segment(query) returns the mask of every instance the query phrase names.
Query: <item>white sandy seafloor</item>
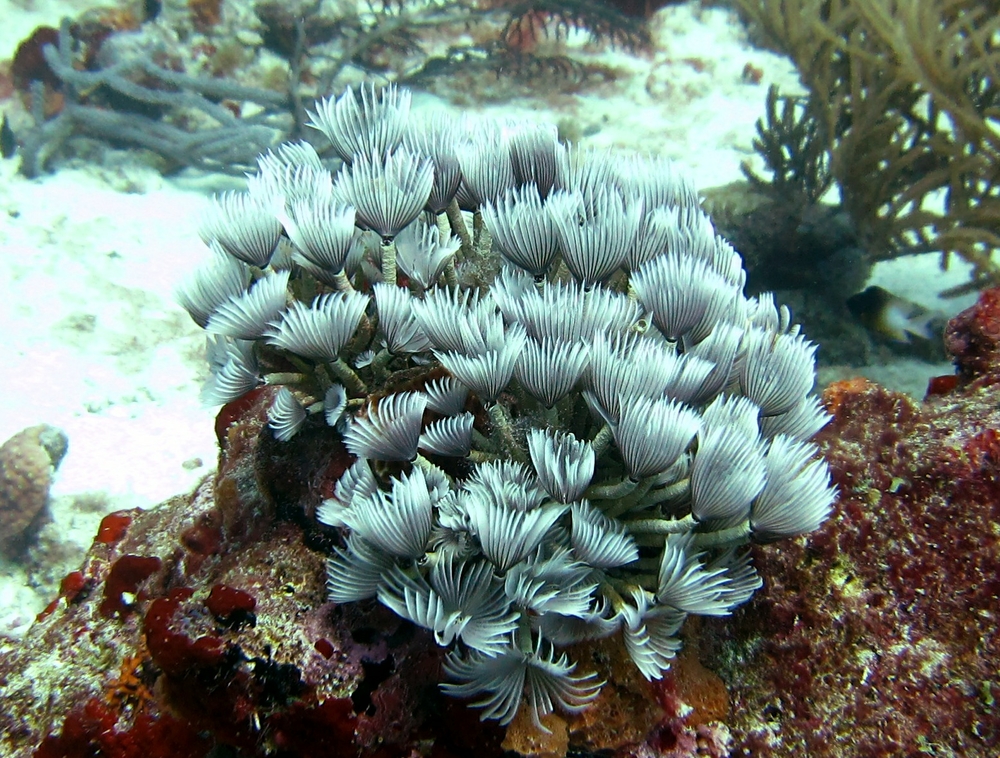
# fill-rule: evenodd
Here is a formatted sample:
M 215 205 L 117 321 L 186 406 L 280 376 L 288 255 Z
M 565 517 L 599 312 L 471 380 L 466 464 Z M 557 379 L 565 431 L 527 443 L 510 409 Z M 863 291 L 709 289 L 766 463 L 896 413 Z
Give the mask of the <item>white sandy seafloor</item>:
M 0 442 L 30 424 L 47 423 L 65 430 L 70 446 L 52 487 L 52 518 L 23 566 L 0 562 L 0 634 L 20 635 L 55 594 L 59 578 L 76 567 L 105 513 L 131 507 L 149 508 L 174 495 L 187 492 L 215 466 L 214 409 L 200 407 L 197 393 L 206 374 L 203 333 L 173 301 L 174 286 L 207 253 L 196 232 L 198 210 L 206 204 L 211 183 L 190 177 L 166 180 L 139 161 L 122 160 L 119 166 L 68 168 L 32 181 L 19 176 L 16 159 L 0 162 L 0 247 L 5 272 L 0 280 L 0 378 Z M 577 121 L 590 142 L 669 155 L 685 165 L 703 188 L 739 179 L 739 162 L 752 156 L 753 124 L 762 115 L 766 86 L 774 81 L 787 93 L 799 87 L 790 62 L 749 46 L 733 16 L 721 9 L 699 10 L 694 3 L 665 9 L 652 20 L 657 49 L 651 60 L 619 56 L 615 63 L 632 74 L 596 93 L 488 107 L 487 112 L 555 121 L 563 117 Z M 961 270 L 941 276 L 935 258 L 910 259 L 878 268 L 876 281 L 896 293 L 951 315 L 970 301 L 938 301 L 935 292 L 964 279 Z M 78 14 L 89 4 L 74 0 L 0 0 L 7 7 L 0 33 L 0 60 L 10 57 L 18 42 L 39 24 L 57 25 L 61 14 Z M 914 363 L 875 367 L 865 373 L 890 386 L 922 392 L 930 375 L 949 372 L 949 367 Z M 747 62 L 764 71 L 760 85 L 748 84 L 741 76 Z M 421 107 L 432 98 L 416 97 Z

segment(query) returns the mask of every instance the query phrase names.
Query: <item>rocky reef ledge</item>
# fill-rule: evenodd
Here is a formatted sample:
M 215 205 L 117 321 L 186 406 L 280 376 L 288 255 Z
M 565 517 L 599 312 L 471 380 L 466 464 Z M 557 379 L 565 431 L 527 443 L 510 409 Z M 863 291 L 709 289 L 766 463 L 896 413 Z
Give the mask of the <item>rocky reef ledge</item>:
M 609 682 L 591 709 L 573 719 L 547 716 L 545 736 L 520 717 L 505 730 L 437 691 L 443 652 L 429 635 L 374 602 L 339 605 L 326 601 L 325 561 L 338 537 L 313 516 L 351 460 L 345 449 L 299 434 L 291 443 L 277 444 L 266 426 L 273 388 L 262 388 L 221 409 L 216 428 L 221 449 L 219 471 L 190 494 L 148 511 L 123 511 L 106 516 L 82 567 L 64 578 L 60 593 L 21 641 L 0 640 L 0 751 L 11 758 L 99 755 L 126 758 L 189 756 L 501 756 L 506 751 L 532 755 L 705 756 L 996 756 L 1000 747 L 1000 633 L 1000 290 L 992 290 L 950 323 L 945 339 L 958 373 L 934 380 L 923 402 L 858 379 L 832 384 L 823 395 L 833 420 L 818 436 L 840 492 L 834 516 L 807 538 L 753 548 L 766 587 L 728 618 L 687 624 L 685 649 L 663 681 L 648 684 L 624 659 L 619 647 L 592 643 L 575 653 Z

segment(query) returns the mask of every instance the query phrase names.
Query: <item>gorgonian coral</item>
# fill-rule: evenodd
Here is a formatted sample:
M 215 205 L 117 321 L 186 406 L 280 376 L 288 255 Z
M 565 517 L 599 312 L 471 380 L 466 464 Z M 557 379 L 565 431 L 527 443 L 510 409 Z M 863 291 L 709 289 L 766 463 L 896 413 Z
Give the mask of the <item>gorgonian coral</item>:
M 762 585 L 743 545 L 809 533 L 828 516 L 834 495 L 825 465 L 808 439 L 828 420 L 814 395 L 814 348 L 769 297 L 746 298 L 742 261 L 701 212 L 693 185 L 668 162 L 562 146 L 548 126 L 411 113 L 409 92 L 364 87 L 318 106 L 311 123 L 330 140 L 344 164 L 333 173 L 307 143 L 283 145 L 263 157 L 246 193 L 216 197 L 202 230 L 213 257 L 182 286 L 179 299 L 208 333 L 212 374 L 203 395 L 210 404 L 232 401 L 264 382 L 284 385 L 275 395 L 268 422 L 277 440 L 289 440 L 305 425 L 328 426 L 355 459 L 317 516 L 344 536 L 328 561 L 329 595 L 338 604 L 373 598 L 432 633 L 447 652 L 445 692 L 475 698 L 485 716 L 509 723 L 525 699 L 536 723 L 555 708 L 576 712 L 594 699 L 602 684 L 593 673 L 578 671 L 566 648 L 579 641 L 617 635 L 645 678 L 660 678 L 679 648 L 678 631 L 688 614 L 726 615 Z

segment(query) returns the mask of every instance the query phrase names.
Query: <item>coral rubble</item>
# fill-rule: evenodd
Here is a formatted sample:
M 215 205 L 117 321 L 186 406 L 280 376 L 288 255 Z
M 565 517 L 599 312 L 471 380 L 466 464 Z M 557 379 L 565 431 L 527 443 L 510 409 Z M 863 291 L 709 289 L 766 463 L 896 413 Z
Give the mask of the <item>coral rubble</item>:
M 632 15 L 598 0 L 519 2 L 515 0 L 344 3 L 311 1 L 224 3 L 219 0 L 191 0 L 187 2 L 128 3 L 124 8 L 100 8 L 63 21 L 59 28 L 40 27 L 19 46 L 11 75 L 24 107 L 13 114 L 24 174 L 33 177 L 50 169 L 55 160 L 87 145 L 130 146 L 157 156 L 160 170 L 173 171 L 185 167 L 242 175 L 252 166 L 255 155 L 279 140 L 307 138 L 306 110 L 315 100 L 349 82 L 368 77 L 463 91 L 465 79 L 479 92 L 497 88 L 500 80 L 534 90 L 591 87 L 615 76 L 613 68 L 578 53 L 583 41 L 634 50 L 648 45 L 650 38 L 642 17 L 666 3 L 623 3 Z

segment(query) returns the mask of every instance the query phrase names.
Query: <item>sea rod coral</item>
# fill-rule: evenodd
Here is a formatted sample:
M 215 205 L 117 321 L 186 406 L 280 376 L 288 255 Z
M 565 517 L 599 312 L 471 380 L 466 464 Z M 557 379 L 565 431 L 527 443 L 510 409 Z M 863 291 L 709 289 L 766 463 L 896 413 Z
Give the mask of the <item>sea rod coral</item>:
M 807 196 L 832 179 L 840 186 L 841 208 L 847 213 L 872 262 L 927 252 L 940 252 L 944 267 L 955 254 L 970 266 L 970 281 L 944 293 L 954 295 L 994 286 L 1000 275 L 994 254 L 1000 242 L 996 218 L 1000 204 L 995 178 L 1000 160 L 1000 139 L 995 128 L 1000 76 L 997 49 L 1000 6 L 995 0 L 927 0 L 917 3 L 882 0 L 733 0 L 732 4 L 748 19 L 753 35 L 793 59 L 809 95 L 802 103 L 801 140 L 797 146 L 787 145 L 787 163 L 778 156 L 780 128 L 761 133 L 770 165 L 783 163 L 811 183 Z M 774 190 L 791 188 L 778 171 Z
M 411 112 L 407 90 L 363 88 L 317 104 L 310 123 L 328 138 L 344 164 L 333 172 L 306 143 L 285 144 L 262 156 L 245 192 L 216 196 L 201 228 L 213 257 L 181 286 L 179 300 L 208 334 L 212 374 L 203 391 L 207 403 L 231 403 L 262 384 L 279 385 L 268 415 L 275 439 L 289 441 L 304 428 L 326 428 L 330 444 L 343 445 L 352 460 L 317 516 L 343 537 L 328 561 L 328 597 L 339 604 L 375 598 L 447 647 L 443 689 L 483 707 L 483 717 L 510 723 L 524 702 L 538 728 L 552 710 L 581 711 L 596 697 L 603 683 L 572 660 L 573 643 L 615 635 L 646 679 L 660 679 L 680 646 L 678 631 L 688 615 L 725 616 L 762 586 L 744 545 L 809 533 L 828 517 L 835 492 L 811 438 L 828 418 L 813 395 L 814 348 L 769 297 L 746 298 L 741 260 L 700 211 L 694 186 L 666 161 L 564 147 L 545 124 L 450 118 L 435 112 Z

